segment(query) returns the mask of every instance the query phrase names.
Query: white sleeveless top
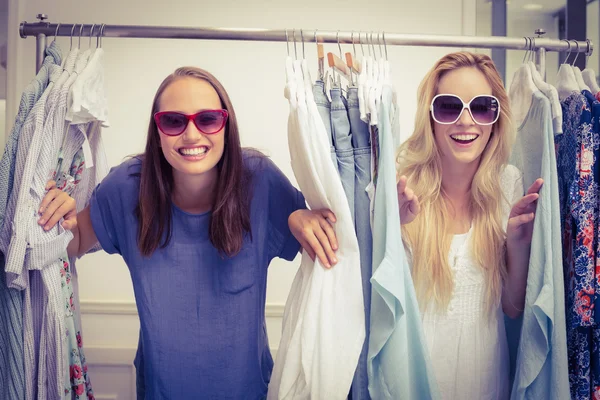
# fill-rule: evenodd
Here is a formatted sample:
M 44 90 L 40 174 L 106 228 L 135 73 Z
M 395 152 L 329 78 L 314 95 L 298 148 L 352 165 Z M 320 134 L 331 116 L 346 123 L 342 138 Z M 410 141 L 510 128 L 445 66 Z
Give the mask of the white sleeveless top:
M 447 311 L 436 310 L 431 306 L 423 315 L 423 325 L 432 363 L 434 369 L 442 399 L 446 400 L 457 399 L 498 400 L 509 399 L 509 354 L 501 303 L 489 318 L 485 301 L 485 278 L 483 270 L 475 263 L 470 248 L 472 229 L 467 233 L 454 236 L 450 247 L 449 261 L 454 277 L 454 289 Z M 501 184 L 507 199 L 513 205 L 523 194 L 523 189 L 520 172 L 513 166 L 507 166 L 501 178 Z M 511 207 L 507 202 L 503 209 L 503 223 L 505 228 Z

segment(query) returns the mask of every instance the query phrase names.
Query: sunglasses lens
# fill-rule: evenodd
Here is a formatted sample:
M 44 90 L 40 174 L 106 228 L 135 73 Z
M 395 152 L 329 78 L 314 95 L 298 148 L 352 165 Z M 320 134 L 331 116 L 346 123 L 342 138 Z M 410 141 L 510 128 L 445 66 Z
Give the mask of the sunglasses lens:
M 459 117 L 463 109 L 463 104 L 461 100 L 457 97 L 453 96 L 449 96 L 443 95 L 436 98 L 433 103 L 433 116 L 436 121 L 443 124 L 452 123 L 456 121 Z
M 200 113 L 195 117 L 194 122 L 197 128 L 202 132 L 206 134 L 213 134 L 218 132 L 224 127 L 225 123 L 226 116 L 223 112 L 219 111 L 214 111 L 205 111 Z
M 499 106 L 498 102 L 494 97 L 490 96 L 478 96 L 471 101 L 470 106 L 471 113 L 475 122 L 482 125 L 488 125 L 494 123 L 497 119 L 499 115 Z
M 187 119 L 184 115 L 177 113 L 164 113 L 159 116 L 157 122 L 158 127 L 164 134 L 169 135 L 177 135 L 183 132 L 187 125 Z

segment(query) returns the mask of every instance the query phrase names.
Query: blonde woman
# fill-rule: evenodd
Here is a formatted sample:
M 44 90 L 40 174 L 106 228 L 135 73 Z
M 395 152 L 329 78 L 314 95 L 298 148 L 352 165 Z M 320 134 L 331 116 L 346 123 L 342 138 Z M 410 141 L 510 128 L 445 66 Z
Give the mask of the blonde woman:
M 398 157 L 399 173 L 398 191 L 403 238 L 410 254 L 413 280 L 423 317 L 425 334 L 440 391 L 444 399 L 508 399 L 508 349 L 504 325 L 504 314 L 514 318 L 520 315 L 524 307 L 529 255 L 536 205 L 542 180 L 538 179 L 523 196 L 521 174 L 515 167 L 507 164 L 514 136 L 507 94 L 492 60 L 486 55 L 461 52 L 447 55 L 438 61 L 420 85 L 415 130 L 411 137 L 401 146 Z

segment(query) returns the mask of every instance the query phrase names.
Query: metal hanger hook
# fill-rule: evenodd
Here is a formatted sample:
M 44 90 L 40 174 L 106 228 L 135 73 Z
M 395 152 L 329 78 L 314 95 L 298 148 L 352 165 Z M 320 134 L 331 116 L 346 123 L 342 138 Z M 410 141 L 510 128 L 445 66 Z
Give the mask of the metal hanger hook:
M 90 30 L 89 41 L 88 47 L 91 48 L 92 38 L 94 29 L 96 24 L 93 24 Z
M 382 46 L 380 38 L 380 32 L 378 32 L 377 36 L 377 40 L 380 52 L 380 57 L 383 58 L 383 53 Z
M 102 47 L 102 38 L 104 37 L 104 33 L 106 25 L 104 24 L 102 24 L 100 35 L 100 47 Z
M 293 36 L 294 46 L 295 60 L 297 60 L 298 59 L 297 54 L 297 50 L 296 37 L 295 35 L 296 31 L 294 27 L 293 29 Z
M 372 30 L 370 37 L 370 42 L 373 54 L 372 52 L 372 55 L 374 60 L 376 60 L 376 49 L 375 51 L 373 36 L 374 32 Z
M 56 41 L 58 33 L 61 23 L 58 23 L 55 31 L 54 41 Z
M 304 40 L 303 31 L 301 28 L 300 30 L 302 45 L 302 49 L 303 59 L 306 59 L 305 52 L 305 44 Z
M 574 61 L 573 59 L 573 63 L 572 65 L 574 66 L 578 57 L 580 52 L 579 53 L 580 48 L 579 45 L 579 41 L 575 40 L 575 41 L 577 48 L 576 52 L 577 52 Z
M 359 38 L 359 43 L 361 47 L 361 50 L 363 58 L 364 58 L 365 54 L 364 52 L 364 48 L 361 37 L 361 33 L 360 31 L 358 32 Z
M 524 38 L 526 42 L 525 47 L 525 51 L 526 49 L 522 62 L 523 65 L 525 63 L 530 50 L 530 42 L 529 37 L 524 37 Z
M 74 31 L 77 24 L 73 24 L 71 31 L 70 42 L 70 50 L 72 50 L 73 45 L 73 41 Z
M 339 39 L 339 29 L 336 34 L 336 39 L 338 46 L 340 57 L 341 59 L 342 57 L 342 52 L 341 45 Z
M 97 41 L 96 48 L 99 48 L 100 46 L 100 39 L 103 29 L 105 25 L 106 24 L 101 24 L 101 25 L 97 34 Z
M 532 62 L 535 61 L 535 53 L 537 48 L 535 40 L 537 39 L 534 37 L 529 38 L 531 39 L 530 44 L 531 42 L 531 58 Z
M 78 48 L 81 48 L 81 39 L 83 32 L 84 26 L 86 25 L 82 24 L 81 25 L 79 35 L 78 44 Z
M 563 64 L 567 64 L 569 58 L 571 54 L 571 46 L 570 41 L 566 39 L 562 39 L 561 41 L 565 41 L 567 44 L 568 45 L 567 54 L 564 61 L 563 60 Z
M 290 56 L 289 43 L 288 29 L 286 27 L 285 30 L 286 44 L 288 57 Z
M 385 38 L 385 33 L 384 30 L 382 34 L 384 47 L 385 53 L 385 59 L 388 60 L 388 55 L 387 46 Z

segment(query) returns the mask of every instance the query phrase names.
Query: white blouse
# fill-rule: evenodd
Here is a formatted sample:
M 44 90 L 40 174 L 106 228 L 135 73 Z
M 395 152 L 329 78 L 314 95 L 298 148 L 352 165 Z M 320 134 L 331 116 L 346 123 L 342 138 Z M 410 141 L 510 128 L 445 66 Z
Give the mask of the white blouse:
M 472 229 L 467 233 L 453 236 L 449 254 L 449 261 L 454 277 L 454 290 L 447 310 L 437 310 L 432 305 L 423 314 L 424 330 L 441 397 L 445 400 L 458 399 L 497 400 L 509 399 L 509 357 L 502 305 L 498 304 L 492 315 L 488 315 L 485 293 L 486 289 L 484 272 L 475 262 L 470 249 Z M 513 166 L 507 166 L 501 178 L 501 184 L 507 200 L 513 203 L 522 196 L 522 185 L 519 171 Z M 510 212 L 510 204 L 506 203 L 503 208 L 503 223 L 505 228 Z

